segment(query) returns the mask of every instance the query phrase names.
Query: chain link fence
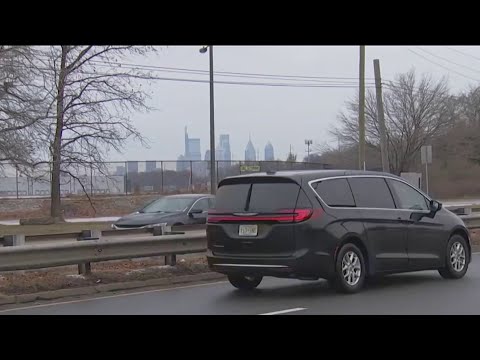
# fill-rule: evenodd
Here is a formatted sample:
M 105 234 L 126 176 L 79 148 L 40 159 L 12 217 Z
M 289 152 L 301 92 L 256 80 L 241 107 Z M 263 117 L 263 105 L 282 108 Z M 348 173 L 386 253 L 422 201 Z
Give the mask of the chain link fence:
M 196 193 L 208 193 L 210 188 L 210 161 L 127 161 L 125 162 L 110 162 L 89 165 L 79 164 L 69 164 L 63 168 L 60 190 L 62 197 L 82 196 L 86 193 L 91 196 L 102 195 L 157 194 Z M 0 176 L 0 198 L 15 198 L 50 197 L 50 190 L 51 164 L 43 164 L 32 169 L 26 174 L 17 170 L 16 164 L 2 164 L 2 172 Z M 225 177 L 267 171 L 329 169 L 329 165 L 316 163 L 273 161 L 216 161 L 215 168 L 218 183 Z

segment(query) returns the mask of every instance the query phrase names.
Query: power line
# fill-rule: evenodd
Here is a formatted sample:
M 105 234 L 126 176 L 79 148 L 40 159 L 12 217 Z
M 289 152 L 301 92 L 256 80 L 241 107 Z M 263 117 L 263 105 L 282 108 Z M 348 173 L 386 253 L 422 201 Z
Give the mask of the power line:
M 424 49 L 420 48 L 417 48 L 420 50 L 426 53 L 450 63 L 451 63 L 457 66 L 463 67 L 471 71 L 475 72 L 480 73 L 480 71 L 476 69 L 472 68 L 462 64 L 457 63 L 448 59 L 430 52 Z
M 250 75 L 245 75 L 243 74 L 235 75 L 219 74 L 215 72 L 213 73 L 217 76 L 239 78 L 255 79 L 272 80 L 280 80 L 293 81 L 308 82 L 328 84 L 331 83 L 335 84 L 356 85 L 359 81 L 335 80 L 327 80 L 311 79 L 288 77 L 277 77 Z M 186 72 L 182 70 L 172 70 L 154 69 L 151 71 L 165 72 L 170 73 L 191 74 L 208 76 L 210 72 L 202 72 L 192 71 Z M 121 68 L 136 70 L 152 70 L 150 69 L 145 69 L 141 68 L 133 67 L 122 66 Z M 110 67 L 110 65 L 102 64 L 94 64 L 97 66 L 105 66 Z M 112 69 L 117 67 L 111 66 Z M 368 83 L 373 85 L 373 82 Z
M 284 83 L 276 83 L 254 82 L 225 81 L 217 80 L 213 82 L 216 84 L 241 85 L 263 86 L 278 87 L 285 87 L 308 88 L 358 88 L 358 86 L 343 84 L 306 84 Z M 208 83 L 211 81 L 207 80 L 193 79 L 175 78 L 157 77 L 152 77 L 152 79 L 157 80 L 172 81 L 187 82 L 204 83 Z M 368 86 L 369 88 L 373 88 L 373 86 Z
M 480 58 L 470 54 L 464 52 L 457 49 L 452 48 L 450 47 L 446 47 L 450 50 L 458 53 L 471 58 L 478 60 L 480 60 Z
M 422 58 L 427 61 L 440 67 L 448 71 L 450 71 L 457 74 L 457 75 L 461 76 L 470 80 L 479 81 L 466 75 L 455 70 L 451 69 L 436 62 L 432 60 L 431 60 L 424 56 L 418 53 L 413 50 L 408 48 L 407 50 Z
M 294 75 L 284 75 L 274 74 L 254 73 L 236 72 L 218 71 L 214 71 L 214 74 L 221 75 L 233 75 L 250 76 L 273 77 L 277 77 L 295 79 L 300 79 L 300 78 L 312 80 L 313 79 L 325 79 L 336 80 L 359 80 L 355 77 L 340 77 L 318 76 Z M 114 63 L 103 61 L 91 61 L 94 63 L 106 64 L 114 68 L 114 65 L 127 66 L 138 68 L 177 71 L 192 72 L 204 74 L 209 74 L 208 70 L 195 69 L 168 67 L 157 66 L 151 65 L 146 65 L 130 63 L 122 63 L 118 62 Z M 368 78 L 366 79 L 375 80 L 372 78 Z
M 336 83 L 314 83 L 310 84 L 306 83 L 277 83 L 237 81 L 227 81 L 215 80 L 214 84 L 237 85 L 266 86 L 271 87 L 281 87 L 304 88 L 358 88 L 358 86 L 354 84 Z M 209 83 L 210 81 L 206 79 L 177 78 L 153 76 L 138 76 L 146 80 L 151 80 L 174 81 L 180 82 L 203 83 Z M 83 71 L 81 74 L 99 76 L 115 76 L 115 73 L 107 73 L 87 71 Z M 36 67 L 37 70 L 53 71 L 51 68 Z M 26 68 L 22 66 L 16 66 L 19 67 Z M 367 86 L 372 88 L 373 86 Z
M 151 70 L 167 72 L 190 73 L 201 75 L 209 75 L 209 70 L 173 67 L 169 67 L 120 62 L 113 62 L 96 60 L 92 60 L 89 62 L 101 66 L 107 66 L 111 68 L 117 68 L 121 67 L 139 70 Z M 214 74 L 220 76 L 233 76 L 248 77 L 284 78 L 294 80 L 300 79 L 329 81 L 327 80 L 345 80 L 358 82 L 358 78 L 354 77 L 342 77 L 320 76 L 290 75 L 254 73 L 219 71 L 214 71 Z M 365 78 L 373 81 L 373 78 Z M 46 55 L 42 55 L 42 57 L 47 57 Z

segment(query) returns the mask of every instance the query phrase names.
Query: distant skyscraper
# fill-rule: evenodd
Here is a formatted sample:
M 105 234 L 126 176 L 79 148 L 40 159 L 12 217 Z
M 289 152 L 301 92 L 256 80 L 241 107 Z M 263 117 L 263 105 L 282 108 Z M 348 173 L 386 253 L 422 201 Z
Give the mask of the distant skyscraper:
M 154 172 L 156 169 L 156 161 L 146 161 L 146 172 Z
M 200 139 L 198 138 L 189 138 L 188 136 L 187 127 L 185 127 L 185 152 L 184 154 L 185 160 L 197 160 L 195 161 L 201 160 Z
M 208 150 L 205 152 L 205 156 L 204 160 L 206 161 L 210 161 L 210 150 Z
M 201 161 L 201 155 L 200 138 L 189 138 L 188 136 L 187 127 L 185 127 L 185 139 L 184 137 L 185 145 L 185 151 L 184 155 L 179 156 L 177 166 L 177 171 L 181 171 L 190 170 L 190 161 Z M 196 170 L 199 164 L 200 163 L 193 163 L 192 168 L 194 172 L 198 172 Z
M 197 139 L 192 138 L 190 139 L 189 140 L 189 151 L 188 156 L 185 156 L 190 160 L 194 160 L 198 161 L 202 159 L 201 158 L 200 139 L 196 138 Z
M 245 151 L 245 161 L 256 161 L 256 151 L 251 140 L 251 138 L 249 138 L 249 142 L 247 144 Z
M 131 161 L 127 162 L 127 170 L 129 174 L 136 173 L 138 173 L 139 168 L 138 166 L 138 162 L 136 161 Z
M 265 147 L 264 154 L 264 160 L 267 161 L 273 161 L 275 160 L 274 155 L 274 150 L 273 146 L 269 141 Z
M 230 145 L 229 139 L 229 135 L 227 134 L 223 134 L 221 135 L 220 136 L 220 143 L 219 150 L 220 148 L 223 152 L 223 157 L 221 160 L 227 161 L 231 161 L 232 159 Z

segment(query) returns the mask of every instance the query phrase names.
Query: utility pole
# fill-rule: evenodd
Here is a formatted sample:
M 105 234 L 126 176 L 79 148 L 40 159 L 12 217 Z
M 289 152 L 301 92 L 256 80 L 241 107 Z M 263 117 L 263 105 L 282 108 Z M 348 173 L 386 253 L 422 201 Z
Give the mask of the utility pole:
M 206 53 L 209 49 L 209 61 L 210 95 L 210 170 L 211 194 L 215 195 L 217 186 L 215 166 L 216 162 L 215 157 L 215 147 L 214 114 L 214 72 L 213 68 L 214 64 L 213 55 L 213 45 L 208 45 L 210 46 L 205 46 L 200 49 L 200 53 Z
M 360 46 L 359 76 L 359 170 L 365 170 L 365 107 L 365 46 Z
M 386 128 L 385 123 L 383 102 L 381 81 L 381 77 L 380 64 L 378 59 L 373 60 L 374 66 L 374 70 L 376 90 L 377 114 L 379 124 L 380 136 L 380 141 L 382 164 L 383 172 L 389 172 L 390 170 L 389 166 L 388 151 L 388 145 L 386 135 Z
M 215 167 L 215 147 L 214 114 L 214 72 L 213 68 L 214 64 L 213 55 L 213 46 L 209 45 L 209 53 L 210 87 L 210 135 L 211 165 L 211 194 L 215 194 L 217 185 Z

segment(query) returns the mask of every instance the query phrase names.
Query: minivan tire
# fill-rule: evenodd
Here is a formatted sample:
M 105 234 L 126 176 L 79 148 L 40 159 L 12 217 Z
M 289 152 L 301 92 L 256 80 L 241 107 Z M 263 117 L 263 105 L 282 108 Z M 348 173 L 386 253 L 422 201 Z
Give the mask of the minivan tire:
M 469 248 L 465 239 L 460 235 L 453 235 L 447 243 L 447 247 L 445 263 L 445 267 L 438 270 L 439 274 L 446 279 L 459 279 L 463 277 L 467 272 L 470 258 Z M 463 258 L 464 264 L 461 269 L 455 269 L 454 261 L 452 252 L 458 252 L 457 247 L 463 250 Z M 456 256 L 457 262 L 458 260 L 458 256 Z
M 361 250 L 355 245 L 351 243 L 346 243 L 339 251 L 335 263 L 335 273 L 334 278 L 329 281 L 335 287 L 337 291 L 348 294 L 356 293 L 364 286 L 366 271 L 365 260 Z M 341 268 L 347 265 L 349 268 L 345 274 Z M 360 272 L 359 277 L 357 277 L 358 271 Z
M 237 289 L 247 291 L 255 289 L 261 282 L 263 278 L 262 276 L 254 275 L 228 275 L 228 279 L 231 284 Z

